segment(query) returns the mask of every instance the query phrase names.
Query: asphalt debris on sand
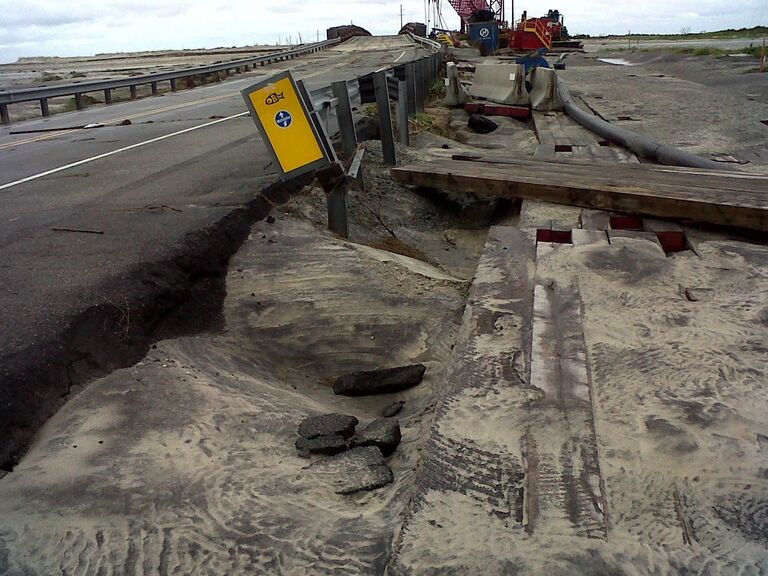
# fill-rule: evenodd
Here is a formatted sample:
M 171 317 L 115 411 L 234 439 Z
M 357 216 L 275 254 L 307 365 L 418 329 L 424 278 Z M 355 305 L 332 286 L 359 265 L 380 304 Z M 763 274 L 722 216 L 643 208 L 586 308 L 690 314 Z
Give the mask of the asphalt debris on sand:
M 318 461 L 314 466 L 317 471 L 328 475 L 334 490 L 337 494 L 350 495 L 377 489 L 392 483 L 394 479 L 392 471 L 385 461 L 381 450 L 374 446 L 355 447 L 348 451 L 332 457 Z
M 320 436 L 309 439 L 302 437 L 297 438 L 295 445 L 299 455 L 306 457 L 312 454 L 327 455 L 332 455 L 340 453 L 348 449 L 349 445 L 348 441 L 345 437 L 335 434 L 334 435 Z
M 412 387 L 420 383 L 426 370 L 426 366 L 421 363 L 401 367 L 354 372 L 340 377 L 335 381 L 333 388 L 336 395 L 357 396 L 398 392 Z
M 487 134 L 493 132 L 498 128 L 498 124 L 484 115 L 478 114 L 471 114 L 467 123 L 469 128 L 481 134 Z
M 401 440 L 401 431 L 398 419 L 388 418 L 381 418 L 375 420 L 355 435 L 352 440 L 353 445 L 358 446 L 377 446 L 385 457 L 390 455 L 395 451 Z
M 394 416 L 399 413 L 402 409 L 405 403 L 403 400 L 398 400 L 384 408 L 382 412 L 382 416 L 386 418 L 390 418 Z
M 311 439 L 323 436 L 332 436 L 336 435 L 346 438 L 351 437 L 354 433 L 356 426 L 359 422 L 357 418 L 353 416 L 336 413 L 324 414 L 326 415 L 313 416 L 306 419 L 299 425 L 298 432 L 301 437 L 307 439 Z

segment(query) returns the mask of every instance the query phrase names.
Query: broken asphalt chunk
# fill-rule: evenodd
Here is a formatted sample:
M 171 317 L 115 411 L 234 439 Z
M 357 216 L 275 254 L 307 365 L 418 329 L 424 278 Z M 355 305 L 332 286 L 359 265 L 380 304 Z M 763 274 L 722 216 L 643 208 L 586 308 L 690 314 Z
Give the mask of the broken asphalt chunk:
M 402 367 L 355 372 L 338 378 L 334 384 L 333 389 L 335 394 L 351 396 L 357 396 L 398 392 L 407 389 L 420 383 L 427 368 L 422 364 L 415 364 Z
M 365 491 L 369 491 L 385 486 L 393 481 L 393 473 L 385 461 L 379 448 L 372 446 L 354 448 L 348 451 L 332 457 L 322 462 L 321 467 L 333 474 L 333 482 L 334 491 L 338 494 L 349 495 Z
M 492 120 L 480 114 L 471 114 L 468 121 L 468 127 L 478 133 L 483 134 L 487 134 L 493 132 L 498 128 L 498 124 Z
M 354 446 L 377 446 L 385 457 L 390 455 L 394 452 L 401 440 L 401 433 L 398 419 L 380 418 L 372 422 L 365 428 L 357 433 L 353 439 Z
M 332 436 L 337 435 L 347 439 L 354 434 L 355 427 L 358 423 L 358 419 L 353 416 L 336 413 L 322 415 L 309 417 L 302 421 L 298 428 L 298 434 L 305 439 L 311 439 L 320 436 Z
M 301 456 L 308 456 L 311 454 L 334 455 L 343 452 L 349 447 L 347 439 L 340 435 L 332 435 L 328 436 L 321 436 L 309 439 L 301 437 L 296 441 L 295 446 Z
M 401 400 L 397 400 L 383 409 L 382 413 L 382 417 L 389 418 L 399 413 L 404 406 L 405 402 Z

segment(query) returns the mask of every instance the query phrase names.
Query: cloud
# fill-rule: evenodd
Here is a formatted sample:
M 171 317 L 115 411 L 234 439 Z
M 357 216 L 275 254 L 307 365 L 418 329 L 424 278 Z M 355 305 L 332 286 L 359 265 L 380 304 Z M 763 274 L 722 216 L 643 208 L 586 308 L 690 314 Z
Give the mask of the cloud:
M 353 22 L 376 34 L 395 34 L 400 28 L 400 1 L 374 0 L 307 0 L 277 3 L 273 0 L 80 0 L 68 3 L 57 0 L 0 0 L 0 62 L 12 61 L 21 56 L 69 56 L 124 51 L 214 47 L 276 42 L 290 36 L 295 41 L 300 33 L 304 41 L 325 37 L 325 29 L 331 26 Z M 568 4 L 559 6 L 564 12 L 567 26 L 572 33 L 600 34 L 605 33 L 674 33 L 687 26 L 696 31 L 751 26 L 768 21 L 768 4 L 763 0 L 617 0 L 569 0 Z M 422 0 L 402 0 L 404 21 L 424 21 L 424 5 Z M 551 0 L 526 0 L 524 5 L 517 3 L 517 19 L 524 7 L 530 15 L 544 14 L 553 5 Z M 460 21 L 447 0 L 442 0 L 442 12 L 448 27 L 457 28 Z

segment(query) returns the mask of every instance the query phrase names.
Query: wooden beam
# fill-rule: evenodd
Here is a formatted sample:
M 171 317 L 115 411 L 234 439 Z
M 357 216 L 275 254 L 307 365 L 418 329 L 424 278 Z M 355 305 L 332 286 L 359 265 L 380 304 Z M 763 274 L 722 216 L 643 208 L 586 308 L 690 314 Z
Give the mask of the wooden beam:
M 485 162 L 451 159 L 394 168 L 390 172 L 402 184 L 504 197 L 529 199 L 606 210 L 611 210 L 760 230 L 768 230 L 768 177 L 759 175 L 676 168 L 626 164 L 615 166 L 541 161 L 529 158 L 519 159 L 508 158 L 503 162 Z
M 524 167 L 535 171 L 556 172 L 563 175 L 580 175 L 589 174 L 596 178 L 608 179 L 612 181 L 628 179 L 649 183 L 669 184 L 672 178 L 677 185 L 700 188 L 731 189 L 754 191 L 762 184 L 765 188 L 768 176 L 743 172 L 727 171 L 715 171 L 698 168 L 670 166 L 651 164 L 634 164 L 630 166 L 613 162 L 600 164 L 599 170 L 591 170 L 595 165 L 594 159 L 558 157 L 554 159 L 538 158 L 472 150 L 449 150 L 436 148 L 428 150 L 432 156 L 461 161 Z

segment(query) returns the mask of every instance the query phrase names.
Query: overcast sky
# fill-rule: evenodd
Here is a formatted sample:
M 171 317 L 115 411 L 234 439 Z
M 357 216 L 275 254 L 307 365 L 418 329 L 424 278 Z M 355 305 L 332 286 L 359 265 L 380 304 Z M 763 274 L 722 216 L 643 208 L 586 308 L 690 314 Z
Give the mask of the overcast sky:
M 326 27 L 352 22 L 376 34 L 398 33 L 400 23 L 400 3 L 383 0 L 143 0 L 0 0 L 0 62 L 10 62 L 21 56 L 60 56 L 89 55 L 105 52 L 215 47 L 277 42 L 290 36 L 293 41 L 323 38 Z M 677 33 L 684 27 L 696 32 L 768 24 L 768 0 L 569 0 L 558 5 L 556 0 L 516 0 L 515 17 L 525 8 L 531 16 L 544 14 L 548 8 L 559 8 L 565 15 L 566 23 L 571 33 L 601 34 L 634 32 L 641 33 Z M 403 0 L 404 21 L 424 21 L 424 4 L 422 0 Z M 447 0 L 442 0 L 442 10 L 448 27 L 457 28 L 459 20 Z

